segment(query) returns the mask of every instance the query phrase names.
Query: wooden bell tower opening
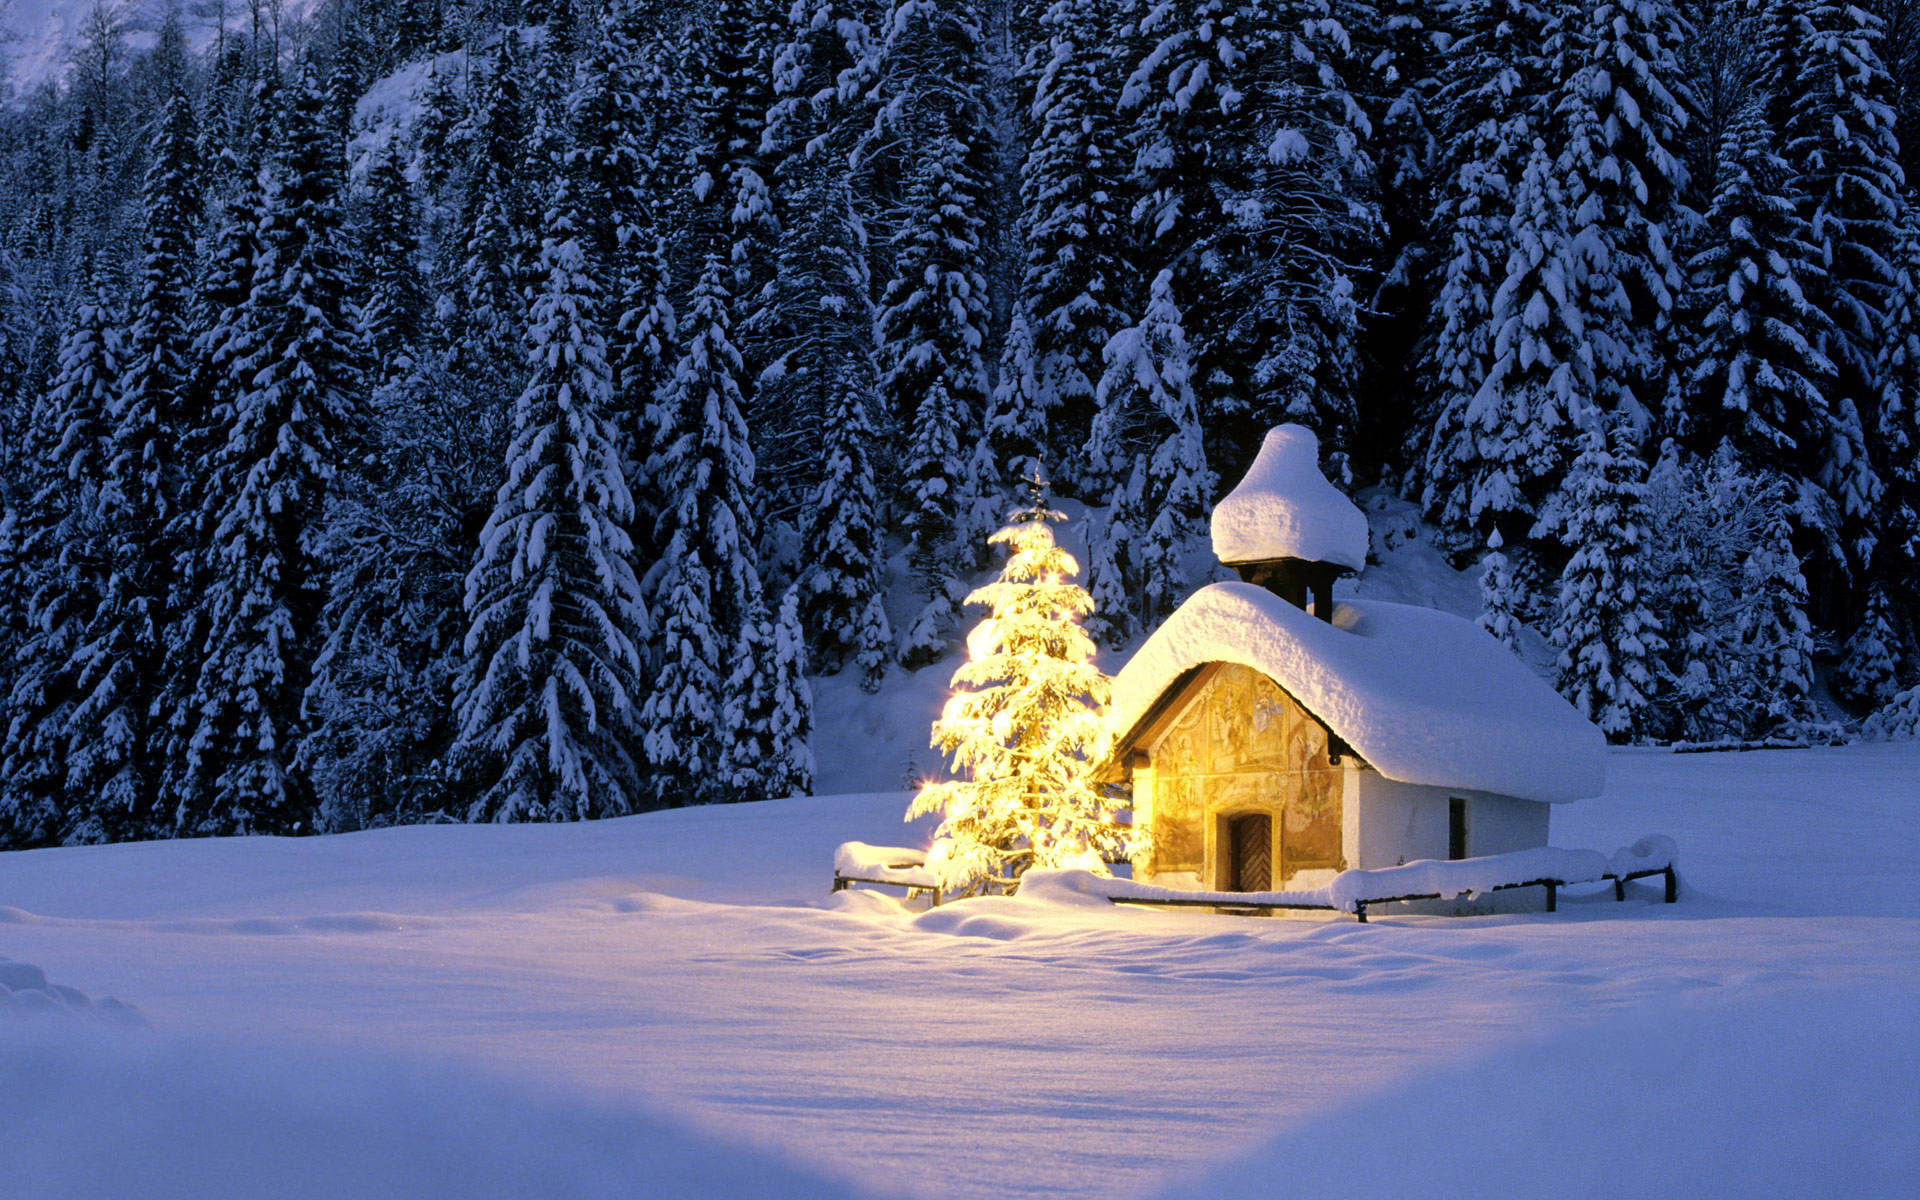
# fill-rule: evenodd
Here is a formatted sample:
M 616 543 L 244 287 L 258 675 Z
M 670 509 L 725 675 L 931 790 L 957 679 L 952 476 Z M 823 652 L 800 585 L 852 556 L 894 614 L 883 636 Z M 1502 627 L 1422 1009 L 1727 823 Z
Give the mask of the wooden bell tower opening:
M 1230 564 L 1244 581 L 1263 587 L 1295 606 L 1328 622 L 1332 622 L 1334 581 L 1349 571 L 1335 563 L 1294 558 L 1274 559 Z

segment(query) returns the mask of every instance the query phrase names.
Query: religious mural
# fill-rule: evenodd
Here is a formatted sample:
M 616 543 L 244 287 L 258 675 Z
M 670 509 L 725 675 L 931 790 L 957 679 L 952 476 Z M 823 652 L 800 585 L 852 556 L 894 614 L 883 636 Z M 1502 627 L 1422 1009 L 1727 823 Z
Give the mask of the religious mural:
M 1267 677 L 1245 666 L 1225 664 L 1216 667 L 1150 751 L 1154 770 L 1153 831 L 1157 871 L 1204 871 L 1206 823 L 1217 814 L 1257 811 L 1270 813 L 1279 831 L 1277 886 L 1298 869 L 1340 866 L 1342 772 L 1331 763 L 1326 730 Z

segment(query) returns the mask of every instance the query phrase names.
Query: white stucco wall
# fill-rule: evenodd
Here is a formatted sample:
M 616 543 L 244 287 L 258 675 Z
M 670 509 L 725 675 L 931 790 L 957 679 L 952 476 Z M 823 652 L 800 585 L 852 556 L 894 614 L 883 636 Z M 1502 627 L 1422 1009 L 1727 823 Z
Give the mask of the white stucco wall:
M 1470 857 L 1497 854 L 1548 845 L 1551 805 L 1508 797 L 1468 793 L 1468 852 Z
M 1343 830 L 1347 865 L 1369 869 L 1393 866 L 1419 859 L 1446 859 L 1449 849 L 1449 800 L 1456 797 L 1467 800 L 1467 855 L 1482 856 L 1547 845 L 1551 805 L 1479 792 L 1408 784 L 1384 778 L 1378 772 L 1349 765 Z
M 1371 769 L 1355 769 L 1352 775 L 1354 801 L 1347 810 L 1354 838 L 1346 850 L 1348 866 L 1368 869 L 1396 866 L 1412 860 L 1447 857 L 1447 793 L 1436 788 L 1390 781 Z

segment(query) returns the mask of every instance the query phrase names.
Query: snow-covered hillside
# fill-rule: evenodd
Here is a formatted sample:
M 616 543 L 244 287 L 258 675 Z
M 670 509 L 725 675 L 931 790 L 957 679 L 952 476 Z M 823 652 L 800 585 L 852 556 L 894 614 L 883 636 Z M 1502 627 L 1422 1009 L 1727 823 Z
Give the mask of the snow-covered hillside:
M 50 80 L 62 78 L 71 62 L 73 49 L 82 42 L 98 2 L 119 26 L 127 44 L 136 48 L 149 47 L 167 12 L 168 0 L 0 0 L 0 54 L 6 56 L 5 78 L 21 93 Z M 201 49 L 213 40 L 222 11 L 229 28 L 242 29 L 252 18 L 245 4 L 234 0 L 224 5 L 182 4 L 180 20 L 190 46 Z M 290 22 L 307 17 L 318 7 L 319 0 L 280 0 L 263 19 Z
M 1920 1184 L 1920 795 L 1920 748 L 1910 744 L 1714 755 L 1614 753 L 1606 796 L 1555 812 L 1556 844 L 1607 847 L 1659 829 L 1681 844 L 1683 902 L 1573 895 L 1554 916 L 1263 920 L 976 900 L 917 915 L 873 894 L 826 895 L 834 843 L 907 839 L 900 794 L 830 796 L 567 825 L 415 827 L 325 838 L 163 842 L 0 855 L 0 952 L 92 997 L 116 996 L 141 1014 L 138 1028 L 66 1012 L 0 1019 L 0 1127 L 8 1130 L 8 1176 L 34 1195 L 215 1195 L 240 1180 L 262 1195 L 823 1195 L 956 1197 L 1271 1194 L 1263 1180 L 1356 1196 L 1828 1194 L 1899 1196 Z

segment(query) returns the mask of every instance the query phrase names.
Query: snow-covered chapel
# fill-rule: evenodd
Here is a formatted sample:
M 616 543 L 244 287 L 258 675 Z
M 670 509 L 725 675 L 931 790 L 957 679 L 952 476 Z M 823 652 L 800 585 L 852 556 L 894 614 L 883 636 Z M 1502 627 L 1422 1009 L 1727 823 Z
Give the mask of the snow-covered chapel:
M 1604 736 L 1508 649 L 1470 621 L 1435 610 L 1375 600 L 1332 599 L 1335 580 L 1365 568 L 1369 535 L 1365 515 L 1320 473 L 1315 435 L 1291 424 L 1270 430 L 1248 474 L 1211 516 L 1214 552 L 1242 578 L 1202 588 L 1169 617 L 1116 676 L 1110 719 L 1117 737 L 1106 774 L 1132 783 L 1135 825 L 1151 831 L 1133 877 L 1146 882 L 1203 890 L 1258 891 L 1319 887 L 1340 870 L 1496 854 L 1547 845 L 1551 805 L 1597 795 L 1604 781 Z

